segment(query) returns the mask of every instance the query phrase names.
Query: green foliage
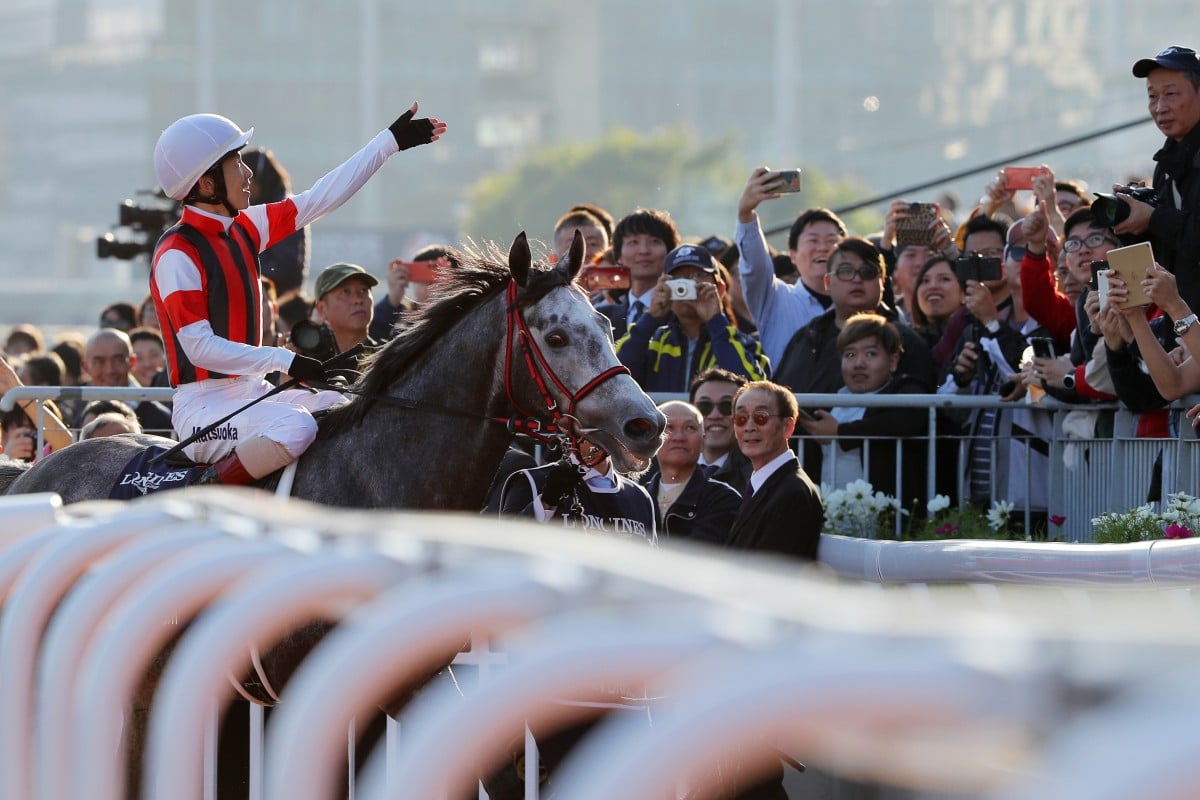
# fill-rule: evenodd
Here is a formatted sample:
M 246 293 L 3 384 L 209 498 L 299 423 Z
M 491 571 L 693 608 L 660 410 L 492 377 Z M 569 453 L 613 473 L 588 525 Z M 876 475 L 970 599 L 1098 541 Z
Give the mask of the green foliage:
M 583 201 L 598 204 L 618 218 L 639 206 L 668 210 L 684 238 L 731 234 L 735 224 L 736 203 L 751 168 L 739 163 L 732 136 L 702 143 L 679 127 L 645 135 L 618 127 L 602 139 L 590 142 L 571 142 L 532 151 L 505 171 L 486 174 L 468 192 L 469 205 L 462 228 L 471 239 L 507 242 L 522 229 L 532 238 L 549 242 L 555 220 L 570 207 Z M 788 224 L 804 208 L 817 205 L 830 207 L 863 197 L 861 188 L 833 182 L 814 169 L 804 168 L 804 192 L 765 204 L 762 210 L 779 216 L 782 224 Z M 879 213 L 870 212 L 853 218 L 855 231 L 867 233 L 880 225 Z M 774 246 L 783 247 L 786 243 L 773 236 Z
M 1125 543 L 1166 538 L 1192 538 L 1200 527 L 1200 500 L 1181 492 L 1169 495 L 1162 510 L 1157 512 L 1151 504 L 1146 504 L 1122 513 L 1106 512 L 1092 520 L 1093 539 L 1097 543 Z
M 927 504 L 928 516 L 921 519 L 910 518 L 897 538 L 894 515 L 906 513 L 895 498 L 875 490 L 867 481 L 857 480 L 838 490 L 822 484 L 821 491 L 825 514 L 823 533 L 878 539 L 926 540 L 967 539 L 1025 539 L 1024 533 L 1018 530 L 1012 504 L 1005 501 L 997 501 L 987 510 L 967 503 L 962 509 L 952 508 L 948 498 L 938 495 Z
M 1163 538 L 1163 525 L 1148 503 L 1124 513 L 1107 512 L 1092 520 L 1093 541 L 1102 544 L 1116 544 L 1150 540 Z
M 905 532 L 903 539 L 918 541 L 957 539 L 987 539 L 996 540 L 1025 539 L 1024 534 L 1016 528 L 1017 520 L 1012 513 L 1012 504 L 998 503 L 986 511 L 978 506 L 968 503 L 961 508 L 947 507 L 941 510 L 933 511 L 925 518 L 913 521 Z

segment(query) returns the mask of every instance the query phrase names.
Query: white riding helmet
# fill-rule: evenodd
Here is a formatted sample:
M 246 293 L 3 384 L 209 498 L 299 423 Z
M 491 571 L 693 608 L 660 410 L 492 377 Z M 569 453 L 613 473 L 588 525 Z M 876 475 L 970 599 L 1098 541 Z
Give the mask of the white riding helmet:
M 225 155 L 246 145 L 253 134 L 254 128 L 244 131 L 229 119 L 220 115 L 203 113 L 186 116 L 172 123 L 160 136 L 154 149 L 154 171 L 157 179 L 166 196 L 181 202 L 202 175 Z

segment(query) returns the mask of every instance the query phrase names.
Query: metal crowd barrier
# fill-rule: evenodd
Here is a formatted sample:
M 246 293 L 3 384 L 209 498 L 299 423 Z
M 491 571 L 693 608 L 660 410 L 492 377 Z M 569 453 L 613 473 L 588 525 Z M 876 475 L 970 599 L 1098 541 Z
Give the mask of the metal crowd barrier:
M 934 497 L 939 471 L 947 469 L 939 460 L 938 440 L 953 440 L 960 466 L 965 460 L 970 436 L 952 436 L 938 414 L 948 410 L 967 412 L 980 409 L 1039 412 L 1051 427 L 1046 438 L 1046 470 L 1032 467 L 1038 454 L 1034 447 L 1015 448 L 1026 467 L 1017 487 L 997 480 L 998 466 L 1003 460 L 993 448 L 991 454 L 990 500 L 1015 500 L 1014 513 L 1023 521 L 1026 532 L 1032 529 L 1034 518 L 1060 517 L 1065 520 L 1051 532 L 1051 537 L 1069 541 L 1091 541 L 1091 520 L 1106 511 L 1124 511 L 1146 503 L 1154 474 L 1161 477 L 1160 497 L 1179 491 L 1195 495 L 1200 477 L 1200 449 L 1195 431 L 1185 420 L 1170 439 L 1148 439 L 1135 437 L 1136 416 L 1115 404 L 1069 406 L 1050 399 L 1043 404 L 1001 402 L 998 398 L 949 395 L 869 395 L 811 394 L 797 396 L 802 408 L 825 408 L 855 406 L 911 409 L 928 417 L 928 434 L 923 438 L 928 460 L 925 481 L 926 497 Z M 19 387 L 0 398 L 0 411 L 11 409 L 19 399 L 39 402 L 49 399 L 105 399 L 169 401 L 173 388 Z M 1112 412 L 1114 436 L 1104 438 L 1074 438 L 1063 431 L 1064 417 L 1072 411 Z M 900 448 L 900 439 L 885 437 L 865 442 L 865 455 L 882 448 Z M 959 466 L 955 478 L 960 506 L 966 502 L 965 468 Z M 1010 448 L 1024 439 L 1003 435 L 996 440 L 999 446 Z M 681 393 L 654 393 L 654 400 L 688 399 Z M 897 487 L 906 466 L 897 454 Z M 1182 401 L 1171 407 L 1176 411 L 1190 407 L 1191 402 Z M 898 515 L 894 521 L 898 534 L 905 523 Z M 801 436 L 793 439 L 794 449 L 801 450 Z M 826 458 L 837 442 L 825 445 Z M 38 453 L 42 449 L 39 427 Z
M 106 501 L 63 507 L 50 494 L 0 500 L 0 797 L 123 798 L 123 751 L 140 678 L 161 645 L 183 631 L 150 703 L 142 783 L 144 797 L 215 797 L 214 718 L 235 693 L 230 679 L 282 634 L 316 615 L 342 621 L 300 664 L 251 760 L 251 798 L 331 798 L 347 758 L 346 728 L 472 641 L 473 661 L 491 668 L 463 692 L 431 683 L 403 709 L 350 788 L 352 798 L 483 796 L 479 775 L 509 756 L 507 744 L 523 730 L 549 731 L 578 720 L 600 701 L 621 698 L 650 712 L 607 714 L 542 785 L 538 780 L 536 743 L 527 742 L 525 795 L 578 798 L 701 796 L 733 775 L 751 778 L 788 756 L 811 767 L 796 780 L 795 800 L 822 795 L 821 774 L 899 788 L 908 797 L 1102 798 L 1179 796 L 1199 781 L 1191 684 L 1200 645 L 1200 613 L 1192 587 L 1200 574 L 1200 542 L 1189 540 L 1114 546 L 1025 542 L 967 543 L 995 549 L 826 537 L 821 546 L 826 567 L 849 574 L 857 562 L 870 584 L 834 578 L 822 567 L 675 544 L 656 551 L 630 542 L 460 515 L 345 511 L 233 489 L 198 487 L 122 504 Z

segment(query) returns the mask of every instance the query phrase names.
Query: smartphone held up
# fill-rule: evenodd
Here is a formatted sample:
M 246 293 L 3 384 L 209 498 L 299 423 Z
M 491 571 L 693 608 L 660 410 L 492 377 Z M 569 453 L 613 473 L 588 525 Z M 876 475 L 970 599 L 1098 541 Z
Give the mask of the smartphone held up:
M 778 193 L 797 193 L 801 191 L 801 169 L 791 169 L 779 171 L 772 173 L 766 184 L 766 188 L 770 191 Z
M 1006 191 L 1032 190 L 1032 177 L 1044 173 L 1044 168 L 1039 166 L 1035 167 L 1019 166 L 1009 166 L 1002 169 L 1004 187 Z
M 630 285 L 630 272 L 628 267 L 617 265 L 588 265 L 578 275 L 578 283 L 589 294 L 604 291 L 628 289 Z
M 909 204 L 904 216 L 896 219 L 896 243 L 897 247 L 910 246 L 932 246 L 934 237 L 933 223 L 940 213 L 939 206 L 935 203 L 926 203 L 914 202 Z

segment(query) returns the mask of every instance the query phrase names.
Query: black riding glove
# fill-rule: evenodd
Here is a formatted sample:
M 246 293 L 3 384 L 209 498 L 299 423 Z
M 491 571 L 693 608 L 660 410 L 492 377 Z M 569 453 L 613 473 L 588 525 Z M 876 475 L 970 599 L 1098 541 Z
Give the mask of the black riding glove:
M 547 478 L 541 494 L 544 502 L 548 505 L 557 507 L 572 495 L 582 480 L 587 470 L 565 458 L 555 464 L 547 473 Z
M 326 378 L 326 372 L 322 362 L 316 359 L 302 355 L 296 353 L 291 364 L 287 370 L 288 375 L 292 378 L 304 381 L 324 382 Z
M 429 118 L 423 118 L 413 119 L 413 112 L 410 108 L 388 127 L 401 151 L 417 146 L 431 143 L 432 139 L 434 126 Z

